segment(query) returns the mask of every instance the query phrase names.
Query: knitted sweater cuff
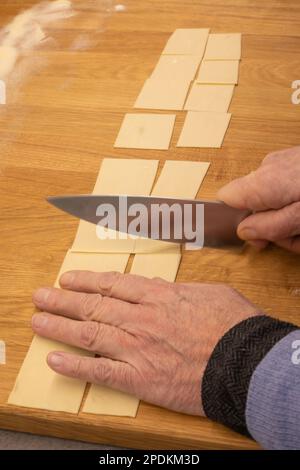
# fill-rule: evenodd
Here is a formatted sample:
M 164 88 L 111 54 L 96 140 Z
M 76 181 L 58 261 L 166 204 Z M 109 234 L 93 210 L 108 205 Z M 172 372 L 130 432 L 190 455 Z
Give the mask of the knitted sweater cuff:
M 298 328 L 294 325 L 274 319 L 264 315 L 249 318 L 237 324 L 224 335 L 217 344 L 209 360 L 203 376 L 202 387 L 202 400 L 204 411 L 207 417 L 223 424 L 242 434 L 249 436 L 246 421 L 246 406 L 248 390 L 252 375 L 258 365 L 274 345 L 284 337 Z

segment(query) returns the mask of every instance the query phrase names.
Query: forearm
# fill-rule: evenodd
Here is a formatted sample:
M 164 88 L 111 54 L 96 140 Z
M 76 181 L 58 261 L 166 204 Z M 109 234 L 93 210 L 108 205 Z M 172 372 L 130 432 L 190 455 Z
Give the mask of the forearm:
M 220 422 L 245 435 L 250 435 L 258 441 L 263 447 L 271 449 L 300 448 L 300 432 L 298 428 L 300 417 L 300 365 L 293 364 L 292 359 L 293 352 L 292 345 L 295 340 L 300 340 L 300 331 L 296 326 L 264 316 L 256 316 L 240 323 L 226 333 L 216 346 L 206 368 L 202 384 L 202 396 L 204 411 L 208 417 Z

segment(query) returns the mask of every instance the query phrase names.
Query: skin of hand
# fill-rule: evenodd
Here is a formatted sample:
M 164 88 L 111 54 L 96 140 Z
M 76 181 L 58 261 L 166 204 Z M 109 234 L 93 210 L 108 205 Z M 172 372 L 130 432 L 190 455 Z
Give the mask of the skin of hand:
M 145 401 L 180 412 L 196 415 L 204 415 L 201 399 L 201 384 L 206 365 L 217 343 L 228 330 L 241 321 L 262 313 L 230 286 L 219 284 L 190 284 L 170 283 L 159 278 L 149 279 L 139 276 L 114 272 L 104 273 L 95 273 L 87 271 L 71 271 L 63 275 L 60 280 L 62 289 L 44 288 L 37 290 L 33 296 L 34 305 L 44 312 L 33 315 L 32 326 L 36 334 L 90 351 L 101 357 L 88 357 L 62 352 L 51 352 L 47 359 L 48 365 L 57 373 L 114 388 L 132 394 Z
M 270 242 L 296 253 L 300 253 L 300 146 L 267 155 L 259 168 L 244 177 L 234 180 L 222 188 L 218 194 L 218 198 L 233 207 L 252 210 L 254 213 L 241 222 L 238 228 L 238 234 L 241 239 L 249 242 L 259 248 L 263 248 Z

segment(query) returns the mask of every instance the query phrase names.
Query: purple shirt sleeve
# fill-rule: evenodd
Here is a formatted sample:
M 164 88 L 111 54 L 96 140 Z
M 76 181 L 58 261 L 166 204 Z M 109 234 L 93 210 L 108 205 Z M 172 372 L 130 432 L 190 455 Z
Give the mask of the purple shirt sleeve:
M 268 353 L 255 369 L 251 379 L 247 397 L 246 414 L 246 420 L 248 429 L 253 438 L 257 441 L 266 449 L 276 449 L 280 450 L 295 449 L 300 449 L 300 330 L 296 330 L 279 341 Z

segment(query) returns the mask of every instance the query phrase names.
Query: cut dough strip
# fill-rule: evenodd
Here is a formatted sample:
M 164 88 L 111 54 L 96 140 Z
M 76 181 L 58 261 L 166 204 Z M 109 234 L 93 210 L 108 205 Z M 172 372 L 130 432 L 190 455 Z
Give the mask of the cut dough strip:
M 161 174 L 152 192 L 154 196 L 168 197 L 191 198 L 195 197 L 208 169 L 210 164 L 206 162 L 195 162 L 167 161 L 164 166 Z M 128 398 L 125 403 L 119 399 L 124 396 L 118 392 L 99 385 L 92 385 L 85 401 L 83 408 L 83 412 L 97 414 L 109 414 L 124 415 L 128 416 L 128 410 L 135 411 L 138 407 L 138 400 L 133 397 Z M 176 253 L 162 253 L 141 254 L 135 255 L 131 269 L 131 273 L 145 276 L 151 278 L 156 277 L 160 277 L 170 282 L 175 281 L 181 258 L 180 251 Z M 153 242 L 145 239 L 144 243 Z
M 110 159 L 108 158 L 103 160 L 100 172 L 92 194 L 111 195 L 109 194 L 122 195 L 149 195 L 151 191 L 158 167 L 158 160 L 126 159 Z M 77 232 L 71 251 L 75 252 L 116 253 L 134 253 L 135 248 L 135 240 L 125 236 L 125 239 L 108 239 L 102 240 L 98 237 L 96 232 L 97 226 L 88 222 L 81 220 Z
M 84 382 L 61 376 L 52 371 L 46 364 L 46 357 L 50 351 L 57 350 L 88 355 L 88 353 L 41 337 L 35 336 L 18 375 L 15 385 L 8 402 L 15 405 L 65 412 L 78 413 L 86 385 Z M 157 160 L 105 159 L 101 167 L 100 173 L 95 186 L 95 191 L 105 194 L 109 193 L 118 194 L 124 193 L 135 194 L 141 194 L 142 190 L 150 193 L 156 174 L 158 164 Z M 69 251 L 62 266 L 58 280 L 62 273 L 74 269 L 78 269 L 98 271 L 115 271 L 124 272 L 129 258 L 129 254 L 76 253 Z M 125 394 L 117 393 L 115 398 L 118 402 L 118 407 L 123 408 L 123 413 L 129 416 L 135 416 L 138 404 L 137 400 Z M 111 408 L 109 412 L 113 414 Z
M 56 411 L 62 411 L 72 413 L 78 413 L 86 385 L 85 382 L 62 376 L 58 374 L 48 367 L 46 360 L 48 354 L 52 351 L 61 351 L 83 355 L 89 355 L 89 353 L 61 343 L 37 336 L 35 336 L 22 365 L 18 375 L 13 389 L 8 399 L 8 403 L 14 405 Z M 68 251 L 55 284 L 59 288 L 58 280 L 61 274 L 67 271 L 75 269 L 98 271 L 117 271 L 124 272 L 130 255 L 75 253 Z

